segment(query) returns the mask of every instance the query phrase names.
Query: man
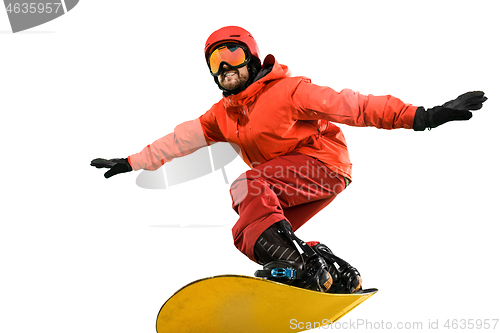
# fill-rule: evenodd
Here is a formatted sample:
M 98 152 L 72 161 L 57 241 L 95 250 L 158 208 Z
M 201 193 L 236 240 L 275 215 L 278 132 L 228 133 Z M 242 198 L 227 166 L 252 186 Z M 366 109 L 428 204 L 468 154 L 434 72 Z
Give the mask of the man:
M 205 46 L 205 58 L 215 82 L 223 92 L 223 98 L 197 119 L 178 125 L 174 131 L 126 159 L 96 159 L 91 162 L 92 166 L 111 168 L 105 174 L 106 179 L 119 173 L 143 169 L 154 170 L 174 158 L 183 156 L 216 142 L 229 142 L 239 146 L 241 158 L 252 168 L 236 179 L 231 186 L 233 208 L 240 216 L 232 230 L 235 246 L 252 260 L 265 266 L 256 275 L 312 290 L 335 293 L 353 293 L 361 288 L 361 276 L 355 268 L 333 254 L 327 246 L 318 242 L 303 242 L 293 233 L 302 225 L 332 201 L 351 181 L 351 164 L 342 131 L 333 122 L 355 126 L 372 126 L 385 129 L 405 128 L 419 131 L 436 127 L 453 120 L 469 120 L 473 114 L 468 110 L 479 110 L 486 99 L 483 92 L 469 92 L 443 105 L 428 109 L 407 104 L 392 96 L 364 96 L 347 89 L 339 93 L 328 87 L 315 86 L 308 78 L 291 76 L 287 66 L 278 63 L 272 55 L 268 55 L 262 63 L 256 41 L 249 32 L 239 27 L 230 26 L 219 29 L 209 37 Z

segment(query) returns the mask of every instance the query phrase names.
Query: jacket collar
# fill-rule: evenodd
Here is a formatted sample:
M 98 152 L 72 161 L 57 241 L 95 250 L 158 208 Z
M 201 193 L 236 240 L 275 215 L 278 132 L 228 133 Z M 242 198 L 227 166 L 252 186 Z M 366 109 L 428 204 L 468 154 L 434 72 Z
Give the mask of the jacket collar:
M 287 66 L 280 64 L 276 61 L 274 56 L 270 54 L 264 60 L 261 71 L 257 74 L 255 82 L 251 84 L 243 91 L 235 95 L 223 96 L 223 102 L 225 109 L 238 106 L 246 104 L 255 98 L 256 95 L 268 82 L 292 76 L 291 73 Z

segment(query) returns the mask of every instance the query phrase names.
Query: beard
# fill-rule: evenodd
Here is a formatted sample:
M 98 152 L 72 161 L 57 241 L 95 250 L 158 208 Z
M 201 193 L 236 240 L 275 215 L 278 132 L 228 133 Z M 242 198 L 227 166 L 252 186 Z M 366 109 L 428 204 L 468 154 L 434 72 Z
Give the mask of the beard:
M 229 91 L 238 89 L 242 87 L 246 84 L 249 79 L 249 74 L 247 70 L 232 69 L 228 69 L 220 74 L 218 80 L 219 78 L 219 84 L 225 89 Z M 229 76 L 224 75 L 227 73 L 235 73 Z

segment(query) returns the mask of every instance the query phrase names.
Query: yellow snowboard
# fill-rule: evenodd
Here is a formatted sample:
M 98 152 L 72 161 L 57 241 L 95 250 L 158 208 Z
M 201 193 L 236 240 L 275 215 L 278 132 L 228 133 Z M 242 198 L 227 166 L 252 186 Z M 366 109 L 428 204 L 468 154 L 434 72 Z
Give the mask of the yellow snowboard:
M 366 290 L 359 294 L 330 294 L 311 291 L 259 278 L 237 275 L 221 275 L 195 281 L 187 285 L 178 291 L 165 302 L 160 311 L 157 318 L 157 333 L 166 333 L 200 332 L 207 333 L 266 333 L 299 332 L 333 323 L 377 292 L 377 289 Z

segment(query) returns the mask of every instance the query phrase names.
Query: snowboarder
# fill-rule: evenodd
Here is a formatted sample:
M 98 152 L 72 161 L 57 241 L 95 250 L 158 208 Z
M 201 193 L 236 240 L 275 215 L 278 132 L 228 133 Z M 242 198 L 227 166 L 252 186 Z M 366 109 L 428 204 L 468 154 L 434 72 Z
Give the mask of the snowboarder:
M 304 242 L 295 236 L 295 231 L 333 200 L 351 181 L 351 164 L 342 130 L 333 123 L 339 123 L 355 126 L 372 126 L 384 129 L 404 128 L 419 131 L 434 128 L 450 121 L 471 119 L 472 113 L 468 110 L 478 110 L 487 99 L 481 91 L 468 92 L 445 104 L 428 109 L 407 104 L 392 96 L 363 95 L 348 89 L 337 92 L 330 88 L 314 85 L 307 77 L 292 77 L 287 66 L 277 62 L 273 55 L 268 55 L 262 62 L 256 41 L 249 32 L 240 27 L 228 26 L 211 33 L 205 45 L 205 58 L 214 81 L 223 92 L 223 97 L 199 118 L 178 125 L 173 132 L 147 146 L 140 152 L 121 159 L 93 159 L 91 166 L 109 168 L 104 177 L 139 169 L 155 170 L 174 158 L 184 156 L 215 142 L 229 142 L 239 147 L 240 155 L 250 168 L 233 182 L 230 188 L 233 209 L 240 215 L 232 230 L 235 246 L 250 259 L 264 266 L 256 275 L 317 291 L 336 293 L 352 293 L 361 288 L 361 276 L 357 269 L 338 257 L 324 244 L 317 242 Z M 313 46 L 305 46 L 311 53 L 315 51 Z

